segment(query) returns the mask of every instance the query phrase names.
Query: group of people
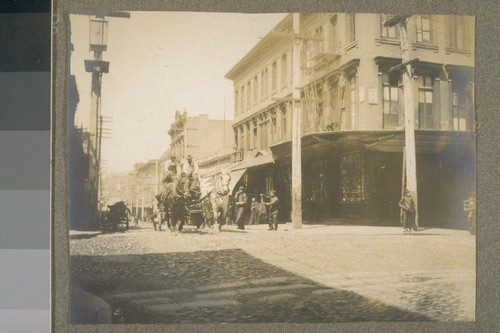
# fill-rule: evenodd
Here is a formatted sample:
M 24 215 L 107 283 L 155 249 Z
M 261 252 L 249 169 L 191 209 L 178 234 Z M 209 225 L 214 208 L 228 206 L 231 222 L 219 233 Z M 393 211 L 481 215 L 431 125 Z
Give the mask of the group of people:
M 170 160 L 166 166 L 167 175 L 163 178 L 163 183 L 167 183 L 172 182 L 177 179 L 181 179 L 183 182 L 184 196 L 190 196 L 191 185 L 195 179 L 199 179 L 199 167 L 196 161 L 194 161 L 192 156 L 188 155 L 185 160 L 181 162 L 177 161 L 176 155 L 172 155 Z M 269 230 L 278 230 L 279 201 L 276 190 L 272 190 L 268 199 L 268 202 L 264 202 L 264 196 L 262 193 L 260 203 L 256 202 L 255 198 L 252 198 L 251 209 L 252 215 L 251 220 L 255 221 L 258 219 L 254 216 L 258 204 L 268 206 L 268 218 Z M 236 220 L 237 228 L 241 230 L 245 230 L 245 219 L 247 214 L 248 198 L 245 187 L 241 186 L 238 190 L 234 197 L 236 212 Z
M 263 205 L 268 207 L 268 212 L 267 214 L 268 218 L 269 230 L 273 230 L 277 231 L 278 227 L 279 199 L 278 199 L 276 190 L 272 190 L 269 198 L 268 202 L 264 202 L 265 198 L 264 194 L 261 194 L 261 199 L 259 204 L 254 198 L 252 198 L 251 209 L 251 215 L 250 220 L 255 224 L 257 224 L 259 212 L 257 208 L 258 205 Z M 245 187 L 241 186 L 235 195 L 236 216 L 236 220 L 237 228 L 241 230 L 245 230 L 245 216 L 247 212 L 248 202 L 248 198 Z
M 199 167 L 196 161 L 194 161 L 192 156 L 188 155 L 184 161 L 178 163 L 176 156 L 172 154 L 171 159 L 166 166 L 167 174 L 163 180 L 164 183 L 173 182 L 174 180 L 179 178 L 182 179 L 184 185 L 183 188 L 184 194 L 187 198 L 189 196 L 192 184 L 194 179 L 198 179 L 199 175 Z

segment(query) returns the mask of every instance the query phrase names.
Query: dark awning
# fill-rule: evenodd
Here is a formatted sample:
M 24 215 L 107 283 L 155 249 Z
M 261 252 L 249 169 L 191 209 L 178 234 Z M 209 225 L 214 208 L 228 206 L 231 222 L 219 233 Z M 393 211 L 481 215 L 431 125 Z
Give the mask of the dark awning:
M 402 152 L 405 144 L 405 133 L 401 130 L 396 131 L 390 130 L 380 130 L 378 131 L 356 131 L 326 132 L 310 134 L 302 137 L 302 155 L 317 153 L 323 153 L 337 151 L 341 152 L 346 151 L 350 151 L 356 148 L 370 151 L 391 152 Z M 440 153 L 446 150 L 452 150 L 473 152 L 475 145 L 475 134 L 468 132 L 442 131 L 416 131 L 415 135 L 416 153 Z M 276 159 L 291 158 L 291 141 L 287 141 L 270 147 Z

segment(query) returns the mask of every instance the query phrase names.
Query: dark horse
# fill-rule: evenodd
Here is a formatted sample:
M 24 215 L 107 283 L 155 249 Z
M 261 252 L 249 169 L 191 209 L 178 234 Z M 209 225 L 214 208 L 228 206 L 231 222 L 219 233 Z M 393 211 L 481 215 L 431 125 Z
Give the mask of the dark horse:
M 196 177 L 191 181 L 190 194 L 187 198 L 184 193 L 184 183 L 187 179 L 177 178 L 171 178 L 166 180 L 160 193 L 156 197 L 161 214 L 165 219 L 170 230 L 174 232 L 182 231 L 184 225 L 189 212 L 187 207 L 194 202 L 199 195 L 199 182 Z

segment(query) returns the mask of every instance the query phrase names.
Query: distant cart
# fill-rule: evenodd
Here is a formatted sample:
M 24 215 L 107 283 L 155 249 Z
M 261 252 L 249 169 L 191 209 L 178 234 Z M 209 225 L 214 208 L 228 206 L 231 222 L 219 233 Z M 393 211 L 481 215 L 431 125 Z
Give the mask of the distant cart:
M 132 215 L 130 210 L 122 200 L 112 205 L 108 205 L 108 209 L 105 213 L 101 220 L 101 227 L 103 231 L 113 232 L 121 230 L 124 231 L 129 230 L 130 217 Z

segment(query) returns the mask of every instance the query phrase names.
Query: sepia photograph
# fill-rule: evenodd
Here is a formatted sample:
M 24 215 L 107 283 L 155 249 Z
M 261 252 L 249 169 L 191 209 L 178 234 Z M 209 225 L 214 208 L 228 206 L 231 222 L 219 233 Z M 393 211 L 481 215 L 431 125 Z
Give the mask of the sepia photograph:
M 404 322 L 474 322 L 476 318 L 476 120 L 474 107 L 475 17 L 454 15 L 325 12 L 243 14 L 239 13 L 151 11 L 73 12 L 68 15 L 67 34 L 67 198 L 71 324 L 199 324 Z

